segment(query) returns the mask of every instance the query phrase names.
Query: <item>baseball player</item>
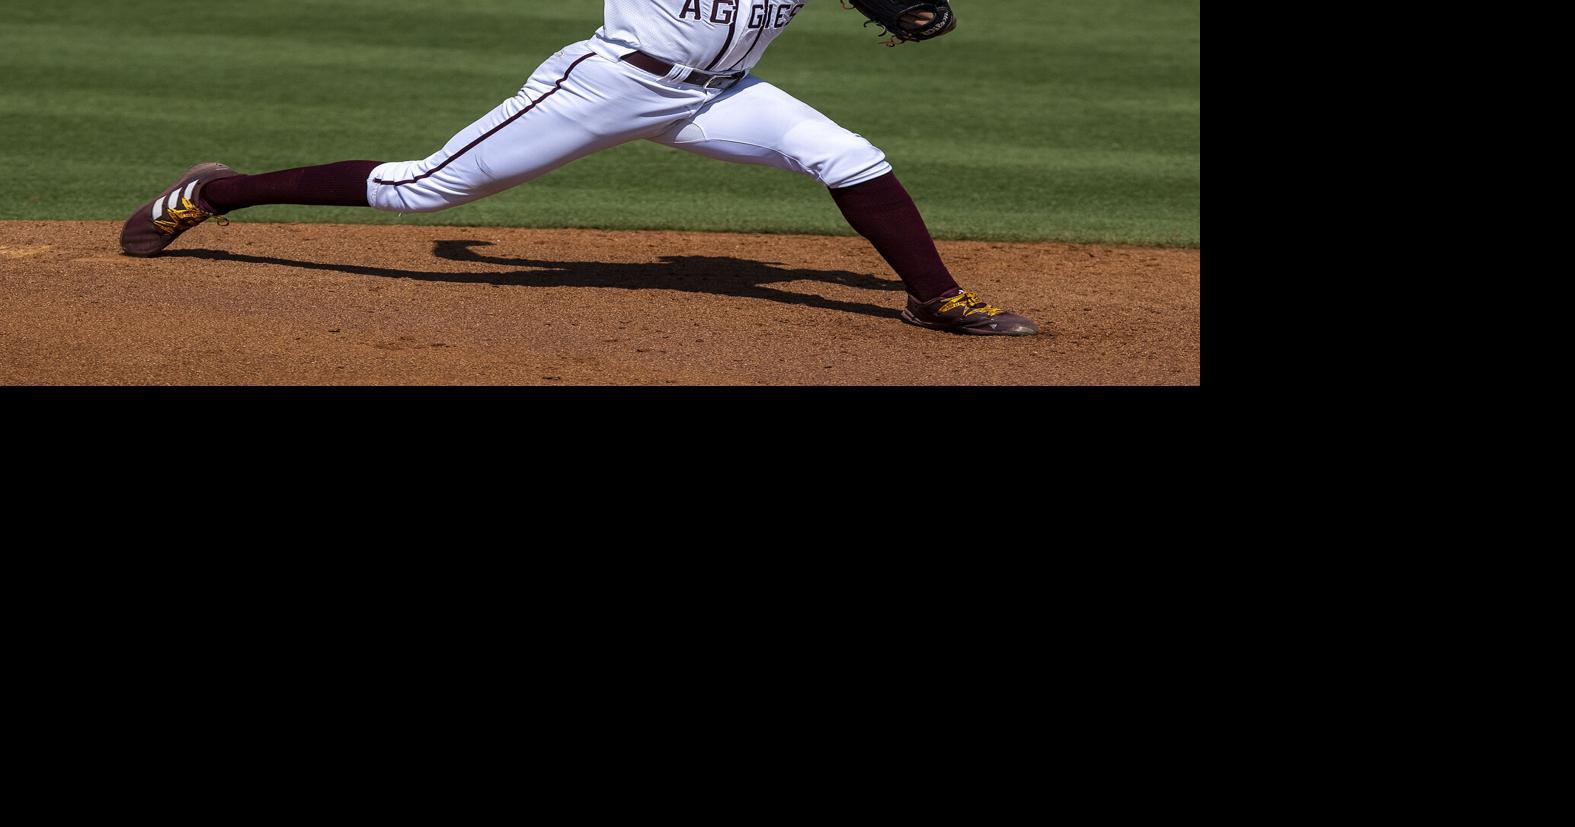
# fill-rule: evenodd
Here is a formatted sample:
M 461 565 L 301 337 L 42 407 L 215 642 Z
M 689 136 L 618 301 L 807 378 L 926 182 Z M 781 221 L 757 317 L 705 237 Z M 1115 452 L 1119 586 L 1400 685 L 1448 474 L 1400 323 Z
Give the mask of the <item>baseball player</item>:
M 183 233 L 209 219 L 244 208 L 270 204 L 362 206 L 399 213 L 436 212 L 513 188 L 577 159 L 640 138 L 724 161 L 772 166 L 812 177 L 825 186 L 853 229 L 869 240 L 904 282 L 909 296 L 901 318 L 922 327 L 978 335 L 1032 335 L 1040 331 L 1031 320 L 988 304 L 953 281 L 917 208 L 880 149 L 751 72 L 768 47 L 812 0 L 605 0 L 604 24 L 590 39 L 565 47 L 540 65 L 519 93 L 453 137 L 441 150 L 421 160 L 390 162 L 359 160 L 247 176 L 219 163 L 198 164 L 129 218 L 122 232 L 122 250 L 133 256 L 155 256 Z M 946 1 L 918 5 L 900 0 L 852 0 L 861 11 L 884 26 L 895 42 L 927 39 L 951 32 L 957 21 Z

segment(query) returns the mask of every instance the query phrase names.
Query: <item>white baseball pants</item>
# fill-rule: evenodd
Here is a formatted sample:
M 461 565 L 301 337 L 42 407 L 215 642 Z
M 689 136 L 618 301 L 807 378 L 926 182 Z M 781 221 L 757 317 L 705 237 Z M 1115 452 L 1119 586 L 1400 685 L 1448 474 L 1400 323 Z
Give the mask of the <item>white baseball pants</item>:
M 881 150 L 776 87 L 751 75 L 724 91 L 676 82 L 690 71 L 678 66 L 664 78 L 592 50 L 589 41 L 565 48 L 544 62 L 515 96 L 455 136 L 439 152 L 423 160 L 383 164 L 372 171 L 368 184 L 368 203 L 376 209 L 402 213 L 435 212 L 507 190 L 582 157 L 641 138 L 729 162 L 772 166 L 811 176 L 830 189 L 862 184 L 892 171 Z

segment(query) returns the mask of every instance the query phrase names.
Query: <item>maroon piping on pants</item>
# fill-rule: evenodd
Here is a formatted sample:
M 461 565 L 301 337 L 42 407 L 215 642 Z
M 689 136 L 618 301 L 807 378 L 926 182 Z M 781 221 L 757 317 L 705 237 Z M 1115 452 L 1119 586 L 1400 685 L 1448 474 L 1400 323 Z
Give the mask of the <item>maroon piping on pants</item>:
M 755 41 L 729 69 L 728 71 L 736 70 L 740 65 L 746 61 L 749 56 L 760 43 L 763 37 L 764 32 L 769 26 L 769 4 L 768 7 L 768 13 L 757 33 Z
M 527 113 L 533 110 L 536 106 L 559 90 L 575 68 L 587 59 L 593 57 L 595 53 L 590 53 L 578 59 L 568 67 L 564 76 L 556 81 L 553 87 L 525 108 L 486 133 L 429 171 L 409 180 L 393 182 L 374 179 L 374 183 L 381 185 L 400 186 L 416 183 L 435 174 L 471 150 Z
M 712 61 L 705 67 L 705 71 L 709 71 L 715 68 L 716 66 L 728 52 L 732 45 L 736 30 L 736 26 L 740 15 L 740 10 L 735 8 L 732 21 L 729 26 L 728 34 L 723 46 Z

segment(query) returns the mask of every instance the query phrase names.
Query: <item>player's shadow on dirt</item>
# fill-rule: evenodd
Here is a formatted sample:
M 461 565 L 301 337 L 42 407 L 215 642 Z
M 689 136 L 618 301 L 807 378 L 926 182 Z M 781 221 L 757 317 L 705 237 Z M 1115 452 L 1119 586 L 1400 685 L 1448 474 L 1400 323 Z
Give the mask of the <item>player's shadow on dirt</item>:
M 282 266 L 390 278 L 404 278 L 425 281 L 528 287 L 575 287 L 670 290 L 758 299 L 884 318 L 897 316 L 897 309 L 870 304 L 842 301 L 774 288 L 770 284 L 799 281 L 821 282 L 884 292 L 903 292 L 903 283 L 845 271 L 784 268 L 768 263 L 728 257 L 702 256 L 663 256 L 658 262 L 614 263 L 595 261 L 555 261 L 489 256 L 476 251 L 493 243 L 477 240 L 448 240 L 435 242 L 434 256 L 446 260 L 526 269 L 510 272 L 454 272 L 424 271 L 304 261 L 203 249 L 168 251 L 165 256 Z

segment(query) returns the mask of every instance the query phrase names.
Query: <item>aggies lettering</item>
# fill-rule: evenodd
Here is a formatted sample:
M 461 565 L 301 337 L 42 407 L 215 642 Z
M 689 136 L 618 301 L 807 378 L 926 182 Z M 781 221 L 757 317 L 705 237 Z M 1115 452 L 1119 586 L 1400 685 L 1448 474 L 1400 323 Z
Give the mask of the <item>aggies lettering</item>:
M 753 3 L 750 7 L 747 29 L 760 29 L 769 26 L 776 29 L 784 28 L 805 7 L 805 3 L 767 3 Z M 714 0 L 708 22 L 723 25 L 732 25 L 736 18 L 740 0 Z M 706 20 L 702 13 L 700 0 L 685 0 L 678 18 L 688 18 L 698 21 Z

